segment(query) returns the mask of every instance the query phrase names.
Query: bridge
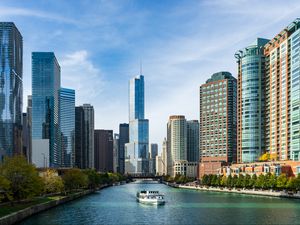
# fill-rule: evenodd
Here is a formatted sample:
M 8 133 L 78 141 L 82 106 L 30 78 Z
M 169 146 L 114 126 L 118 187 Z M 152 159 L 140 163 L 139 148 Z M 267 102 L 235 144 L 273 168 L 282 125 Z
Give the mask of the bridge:
M 128 174 L 128 176 L 132 178 L 134 180 L 157 180 L 162 181 L 162 176 L 158 175 L 151 174 L 147 173 L 137 173 L 135 174 Z

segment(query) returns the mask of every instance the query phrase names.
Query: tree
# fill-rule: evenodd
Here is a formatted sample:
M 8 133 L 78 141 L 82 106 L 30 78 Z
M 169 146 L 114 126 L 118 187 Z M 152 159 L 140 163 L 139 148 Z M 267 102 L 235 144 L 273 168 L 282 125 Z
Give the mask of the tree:
M 295 177 L 290 177 L 287 182 L 286 186 L 288 190 L 294 190 L 294 192 L 297 188 L 297 182 Z
M 226 185 L 227 187 L 231 188 L 232 186 L 232 177 L 230 174 L 227 178 Z
M 238 176 L 235 174 L 232 178 L 231 183 L 231 187 L 236 187 L 238 182 Z
M 44 188 L 45 193 L 60 193 L 62 192 L 64 188 L 64 184 L 62 178 L 59 176 L 58 175 L 56 171 L 51 169 L 47 169 L 43 174 Z
M 12 194 L 10 190 L 10 184 L 9 180 L 8 180 L 4 177 L 1 175 L 0 176 L 0 203 L 3 200 L 11 200 L 12 196 L 10 195 Z
M 23 156 L 15 156 L 13 157 L 9 157 L 5 158 L 3 163 L 0 168 L 0 175 L 9 181 L 9 188 L 11 191 L 13 199 L 18 200 L 25 199 L 29 199 L 35 196 L 40 194 L 43 190 L 43 182 L 36 169 L 33 165 L 29 164 Z
M 257 177 L 257 175 L 255 174 L 253 174 L 250 181 L 249 186 L 253 188 L 254 188 L 256 183 Z
M 265 176 L 262 174 L 260 174 L 257 179 L 254 185 L 255 188 L 265 188 L 265 182 L 266 184 L 265 180 Z
M 66 191 L 67 190 L 73 190 L 82 188 L 86 188 L 88 184 L 88 176 L 81 171 L 82 170 L 76 169 L 75 168 L 67 171 L 66 172 L 63 176 L 63 179 Z
M 84 172 L 87 176 L 88 178 L 88 186 L 90 189 L 94 189 L 100 185 L 100 174 L 94 169 L 88 169 L 84 170 Z
M 269 161 L 270 159 L 270 153 L 264 153 L 264 154 L 260 156 L 259 161 Z
M 277 179 L 277 177 L 273 174 L 270 173 L 266 174 L 266 188 L 273 189 L 276 187 Z
M 220 184 L 222 187 L 225 187 L 227 183 L 227 178 L 224 174 L 221 179 Z
M 244 175 L 240 174 L 237 181 L 236 186 L 236 187 L 240 188 L 244 187 L 244 179 L 245 179 Z
M 251 184 L 251 176 L 248 174 L 246 174 L 243 181 L 243 187 L 246 188 L 251 188 L 252 187 Z
M 277 178 L 277 182 L 276 187 L 280 190 L 284 190 L 282 189 L 286 188 L 287 180 L 288 182 L 286 174 L 282 174 Z

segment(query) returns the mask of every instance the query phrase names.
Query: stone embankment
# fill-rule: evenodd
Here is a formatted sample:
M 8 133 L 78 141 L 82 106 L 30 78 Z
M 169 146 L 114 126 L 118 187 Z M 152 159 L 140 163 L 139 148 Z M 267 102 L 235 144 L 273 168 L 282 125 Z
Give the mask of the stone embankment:
M 57 206 L 71 201 L 77 199 L 95 192 L 95 190 L 87 190 L 73 194 L 69 196 L 62 197 L 61 199 L 57 200 L 52 200 L 45 203 L 43 203 L 31 206 L 22 210 L 12 213 L 6 216 L 0 218 L 0 225 L 11 225 L 19 222 L 25 219 L 26 218 L 38 213 L 49 209 Z M 98 190 L 105 188 L 112 185 L 102 185 Z
M 197 185 L 182 185 L 166 182 L 163 183 L 167 185 L 175 188 L 179 188 L 195 190 L 203 191 L 218 192 L 233 193 L 242 194 L 255 195 L 272 197 L 291 198 L 300 199 L 300 192 L 294 193 L 295 192 L 282 191 L 268 190 L 252 189 L 232 188 L 227 188 L 209 187 Z

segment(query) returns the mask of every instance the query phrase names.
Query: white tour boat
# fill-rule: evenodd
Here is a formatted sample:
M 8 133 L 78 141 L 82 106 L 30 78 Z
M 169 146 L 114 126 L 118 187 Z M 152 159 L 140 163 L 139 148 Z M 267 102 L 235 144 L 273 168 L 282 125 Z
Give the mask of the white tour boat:
M 165 203 L 164 196 L 164 195 L 159 193 L 159 191 L 148 191 L 144 190 L 139 192 L 138 192 L 136 196 L 137 196 L 137 200 L 141 203 L 147 204 L 151 204 L 160 205 Z

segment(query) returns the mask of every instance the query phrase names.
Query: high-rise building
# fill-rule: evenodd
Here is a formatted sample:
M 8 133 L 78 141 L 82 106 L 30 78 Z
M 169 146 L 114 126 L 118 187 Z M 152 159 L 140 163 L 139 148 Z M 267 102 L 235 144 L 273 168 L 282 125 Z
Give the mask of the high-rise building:
M 125 173 L 148 173 L 149 171 L 148 153 L 149 137 L 149 121 L 144 118 L 144 75 L 140 75 L 130 80 L 129 87 L 129 143 L 125 145 L 126 153 L 127 153 L 125 161 Z
M 0 162 L 2 162 L 5 156 L 11 156 L 14 154 L 20 154 L 22 151 L 22 109 L 23 87 L 23 38 L 14 23 L 10 22 L 0 22 L 0 47 L 1 51 L 0 54 L 1 58 L 0 63 Z
M 125 172 L 125 154 L 126 156 L 125 149 L 125 144 L 129 143 L 129 124 L 125 123 L 123 123 L 119 125 L 119 144 L 118 151 L 119 149 L 118 156 L 118 172 L 122 174 L 126 173 Z
M 74 167 L 75 163 L 75 90 L 71 89 L 64 88 L 60 88 L 59 93 L 59 121 L 61 136 L 61 167 Z
M 237 162 L 255 162 L 265 150 L 265 131 L 264 133 L 265 119 L 265 64 L 264 45 L 268 43 L 268 39 L 257 38 L 257 40 L 251 45 L 243 49 L 238 51 L 235 55 L 238 65 L 238 115 L 237 122 L 238 120 L 237 143 Z
M 237 113 L 237 80 L 228 72 L 219 72 L 213 74 L 200 88 L 200 164 L 199 168 L 201 177 L 205 174 L 217 174 L 217 169 L 229 163 L 236 162 L 236 153 Z
M 114 134 L 113 143 L 113 172 L 117 173 L 119 170 L 119 134 Z
M 25 153 L 28 162 L 31 163 L 32 163 L 32 96 L 30 95 L 28 96 L 27 105 L 27 109 L 26 116 L 25 118 L 23 113 L 23 152 L 26 152 L 26 155 Z M 24 131 L 25 128 L 25 133 Z
M 162 174 L 164 175 L 171 174 L 171 171 L 168 172 L 168 163 L 170 163 L 169 160 L 170 162 L 168 155 L 169 157 L 167 150 L 168 152 L 167 144 L 167 140 L 165 137 L 162 145 L 162 152 L 161 157 L 163 166 L 162 170 Z
M 184 115 L 174 115 L 169 117 L 169 120 L 167 126 L 167 136 L 168 146 L 167 144 L 168 150 L 168 155 L 170 155 L 170 163 L 168 163 L 168 171 L 170 171 L 169 175 L 174 176 L 177 174 L 180 174 L 185 175 L 185 171 L 186 171 L 182 166 L 181 168 L 181 164 L 185 164 L 187 161 L 187 123 Z
M 191 121 L 187 121 L 187 161 L 190 162 L 199 162 L 200 151 L 199 146 L 199 121 L 197 120 L 189 120 Z
M 57 167 L 61 165 L 61 148 L 60 141 L 59 118 L 59 100 L 60 78 L 60 67 L 53 52 L 33 52 L 32 55 L 32 135 L 33 145 L 32 154 L 34 154 L 36 159 L 42 158 L 43 156 L 39 150 L 40 146 L 36 146 L 34 140 L 49 139 L 49 165 L 52 167 Z
M 156 174 L 156 157 L 158 154 L 158 144 L 152 143 L 150 146 L 150 150 L 149 165 L 149 172 L 153 174 Z M 151 160 L 151 163 L 150 162 Z M 151 168 L 150 166 L 151 165 Z
M 95 136 L 94 141 L 95 145 L 94 149 L 95 151 L 94 155 L 95 159 L 95 168 L 97 171 L 104 172 L 113 172 L 113 131 L 111 130 L 95 130 L 94 133 Z
M 81 106 L 75 107 L 75 163 L 76 167 L 83 169 L 90 168 L 94 168 L 94 107 L 89 104 L 84 104 Z
M 300 160 L 300 135 L 299 137 L 300 112 L 299 105 L 300 107 L 299 70 L 300 61 L 299 59 L 300 55 L 299 51 L 300 47 L 300 19 L 296 19 L 287 27 L 278 34 L 270 41 L 265 45 L 264 52 L 266 59 L 266 134 L 266 151 L 270 153 L 271 158 L 274 160 Z

